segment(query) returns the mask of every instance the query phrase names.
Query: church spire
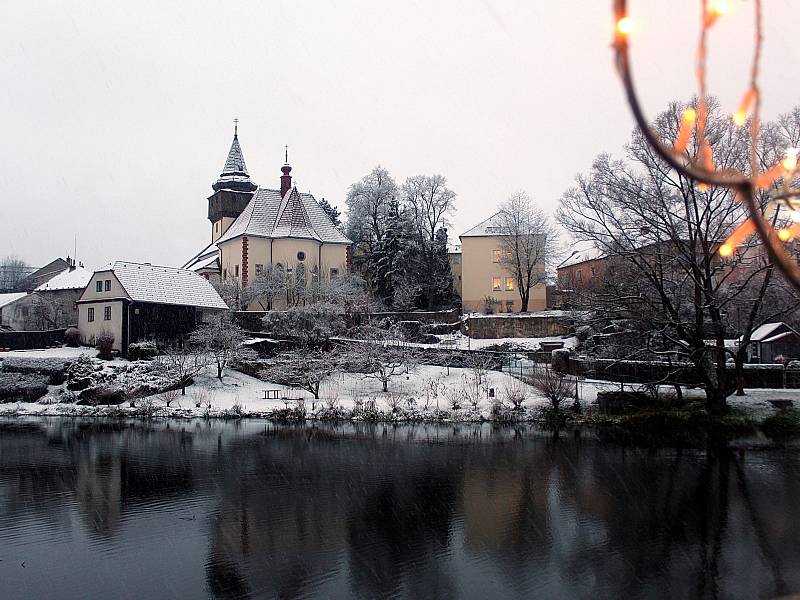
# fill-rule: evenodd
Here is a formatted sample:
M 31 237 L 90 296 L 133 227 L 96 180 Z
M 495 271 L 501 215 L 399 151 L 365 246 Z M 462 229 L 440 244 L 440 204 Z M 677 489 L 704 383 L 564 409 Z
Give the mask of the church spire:
M 217 181 L 212 186 L 212 190 L 217 191 L 223 189 L 228 189 L 236 191 L 254 191 L 258 186 L 250 179 L 238 138 L 238 119 L 234 119 L 235 126 L 233 140 L 224 166 L 223 171 Z

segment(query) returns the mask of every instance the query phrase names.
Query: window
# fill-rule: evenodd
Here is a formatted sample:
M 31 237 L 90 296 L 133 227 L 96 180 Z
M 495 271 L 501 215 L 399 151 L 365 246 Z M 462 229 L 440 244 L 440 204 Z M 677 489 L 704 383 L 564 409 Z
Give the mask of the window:
M 110 321 L 111 319 L 111 306 L 105 306 L 104 309 L 104 320 L 106 321 Z
M 223 279 L 226 280 L 227 278 L 227 270 L 225 267 L 223 270 Z
M 217 222 L 219 221 L 215 222 L 215 231 L 218 232 L 219 230 L 219 222 Z
M 333 278 L 337 276 L 338 276 L 339 272 L 337 268 L 331 268 L 330 271 L 330 277 Z
M 239 265 L 235 265 L 235 277 L 238 278 L 239 276 Z
M 96 292 L 102 292 L 103 288 L 103 284 L 102 280 L 98 280 L 97 282 L 96 280 Z
M 256 276 L 262 275 L 264 270 L 264 265 L 262 264 L 255 264 L 255 272 Z
M 576 278 L 579 283 L 582 282 L 582 272 L 579 270 L 577 270 L 576 273 Z
M 306 257 L 306 256 L 305 252 L 301 251 L 300 250 L 297 254 L 297 260 L 300 261 L 304 261 Z
M 89 322 L 93 322 L 95 317 L 94 316 L 94 308 L 90 306 L 87 310 L 87 321 Z
M 513 291 L 514 289 L 514 278 L 512 277 L 506 277 L 505 280 L 505 287 L 506 291 Z
M 591 277 L 593 278 L 597 276 L 596 269 L 593 267 L 590 268 L 591 273 Z
M 493 257 L 492 261 L 495 263 L 499 263 L 501 259 L 501 251 L 498 249 L 496 249 L 492 251 L 493 255 Z
M 511 312 L 514 310 L 514 306 L 515 302 L 513 300 L 511 301 L 507 301 L 506 304 L 506 310 L 507 312 Z
M 502 289 L 501 284 L 501 278 L 499 277 L 493 277 L 492 282 L 492 290 L 495 291 L 499 291 Z
M 105 280 L 104 284 L 104 288 L 106 292 L 107 292 L 111 290 L 111 280 Z

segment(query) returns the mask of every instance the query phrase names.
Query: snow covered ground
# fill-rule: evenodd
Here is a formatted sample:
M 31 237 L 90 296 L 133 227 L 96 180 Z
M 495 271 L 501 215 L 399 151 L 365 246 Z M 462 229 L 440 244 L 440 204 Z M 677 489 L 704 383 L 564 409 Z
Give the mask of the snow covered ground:
M 5 357 L 51 358 L 76 358 L 83 355 L 94 357 L 98 354 L 96 348 L 84 347 L 68 347 L 64 347 L 32 350 L 16 350 L 0 352 L 0 360 Z
M 526 350 L 533 351 L 541 350 L 541 342 L 562 342 L 565 348 L 574 348 L 577 344 L 577 339 L 573 336 L 565 336 L 517 338 L 500 338 L 472 339 L 458 332 L 452 334 L 436 336 L 444 343 L 439 346 L 433 345 L 422 345 L 429 347 L 451 347 L 463 350 L 480 350 L 487 347 L 505 344 L 510 344 L 518 346 Z

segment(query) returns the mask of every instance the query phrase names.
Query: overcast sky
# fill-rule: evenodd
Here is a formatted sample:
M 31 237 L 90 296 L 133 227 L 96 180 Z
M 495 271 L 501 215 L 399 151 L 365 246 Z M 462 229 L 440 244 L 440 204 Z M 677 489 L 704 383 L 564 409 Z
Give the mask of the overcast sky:
M 549 212 L 561 194 L 600 151 L 619 152 L 633 125 L 613 68 L 610 46 L 610 0 L 540 2 L 487 0 L 361 1 L 99 1 L 4 1 L 0 29 L 3 50 L 0 60 L 0 202 L 0 256 L 14 253 L 37 265 L 71 252 L 77 235 L 78 258 L 93 268 L 117 258 L 178 266 L 211 240 L 206 201 L 231 143 L 234 116 L 240 120 L 240 140 L 251 175 L 261 186 L 278 187 L 285 143 L 298 187 L 343 208 L 348 187 L 380 163 L 400 181 L 413 174 L 443 173 L 458 196 L 451 238 L 485 218 L 510 194 L 523 188 Z M 635 71 L 648 114 L 653 115 L 671 99 L 686 99 L 694 92 L 693 61 L 698 9 L 697 0 L 631 1 L 638 26 L 633 38 Z M 796 43 L 797 0 L 765 0 L 766 36 L 763 76 L 765 117 L 773 117 L 800 102 L 800 86 L 790 77 L 800 64 L 800 46 Z M 733 112 L 748 79 L 753 0 L 730 0 L 734 11 L 714 28 L 711 43 L 710 89 Z

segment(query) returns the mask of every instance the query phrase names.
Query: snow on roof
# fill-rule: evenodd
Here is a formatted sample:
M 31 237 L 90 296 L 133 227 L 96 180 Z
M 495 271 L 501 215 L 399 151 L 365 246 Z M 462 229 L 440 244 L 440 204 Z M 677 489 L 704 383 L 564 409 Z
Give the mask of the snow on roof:
M 184 264 L 180 268 L 196 271 L 205 267 L 207 267 L 219 258 L 219 250 L 217 247 L 215 242 L 212 242 L 201 251 L 195 255 Z
M 767 323 L 762 325 L 755 329 L 751 335 L 751 341 L 764 341 L 768 337 L 776 330 L 785 324 L 781 322 L 776 323 Z
M 84 289 L 88 284 L 92 277 L 93 273 L 85 268 L 79 266 L 66 269 L 45 283 L 37 287 L 35 291 L 44 291 L 67 290 Z
M 219 244 L 244 235 L 269 238 L 289 238 L 312 239 L 322 242 L 348 244 L 353 243 L 337 229 L 312 195 L 305 193 L 299 193 L 295 186 L 282 199 L 279 190 L 259 188 L 245 209 L 217 242 Z
M 501 211 L 499 211 L 472 228 L 461 234 L 460 238 L 467 237 L 474 237 L 499 235 L 502 229 L 500 219 Z
M 228 307 L 210 283 L 205 278 L 190 270 L 122 261 L 116 261 L 107 269 L 112 271 L 133 301 L 207 308 L 227 309 Z
M 8 305 L 14 302 L 27 295 L 27 292 L 17 292 L 13 293 L 6 293 L 0 294 L 0 308 Z
M 762 343 L 771 343 L 779 340 L 789 336 L 798 335 L 793 331 L 786 331 L 762 340 L 761 339 Z
M 596 260 L 604 257 L 605 253 L 589 242 L 585 242 L 576 244 L 572 253 L 563 261 L 559 264 L 557 268 L 562 268 L 575 265 L 592 260 Z

